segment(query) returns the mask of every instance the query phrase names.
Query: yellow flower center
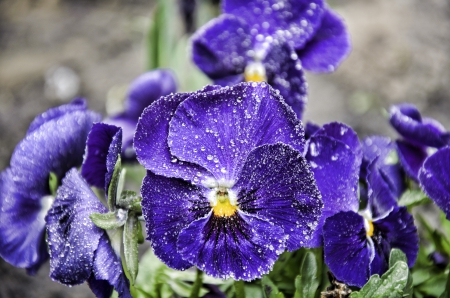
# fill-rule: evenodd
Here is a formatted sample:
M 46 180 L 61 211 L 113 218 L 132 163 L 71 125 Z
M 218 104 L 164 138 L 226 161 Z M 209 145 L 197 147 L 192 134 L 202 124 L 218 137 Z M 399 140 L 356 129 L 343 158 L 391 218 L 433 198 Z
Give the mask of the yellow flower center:
M 366 230 L 366 234 L 368 237 L 372 237 L 374 232 L 374 226 L 372 222 L 373 221 L 368 221 L 368 229 Z
M 257 61 L 255 62 L 251 62 L 246 66 L 244 74 L 245 80 L 247 82 L 258 82 L 267 81 L 266 72 L 264 65 L 261 62 Z
M 229 217 L 235 214 L 237 209 L 237 206 L 232 204 L 230 201 L 229 195 L 227 190 L 222 188 L 219 188 L 216 193 L 216 197 L 217 199 L 216 203 L 213 207 L 213 212 L 215 216 L 222 217 Z

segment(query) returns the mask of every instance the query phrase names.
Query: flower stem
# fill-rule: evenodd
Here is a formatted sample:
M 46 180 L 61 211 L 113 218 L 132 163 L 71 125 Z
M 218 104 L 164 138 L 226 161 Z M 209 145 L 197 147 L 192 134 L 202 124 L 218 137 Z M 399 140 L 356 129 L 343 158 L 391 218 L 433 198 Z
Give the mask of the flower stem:
M 242 281 L 234 281 L 235 292 L 236 294 L 236 298 L 244 298 L 246 297 L 245 292 L 244 281 L 240 280 Z
M 197 298 L 199 297 L 199 293 L 202 286 L 203 280 L 203 272 L 197 268 L 196 271 L 196 278 L 190 295 L 189 298 Z

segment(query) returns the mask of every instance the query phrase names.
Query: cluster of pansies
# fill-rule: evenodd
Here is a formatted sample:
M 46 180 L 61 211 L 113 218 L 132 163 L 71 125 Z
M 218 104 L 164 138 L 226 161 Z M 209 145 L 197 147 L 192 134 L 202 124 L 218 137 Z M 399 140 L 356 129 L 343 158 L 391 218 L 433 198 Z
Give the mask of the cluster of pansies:
M 175 79 L 169 70 L 155 70 L 144 74 L 131 83 L 124 112 L 102 120 L 100 115 L 87 109 L 85 99 L 78 99 L 39 115 L 31 124 L 24 139 L 16 147 L 9 166 L 0 176 L 0 255 L 8 262 L 33 274 L 49 257 L 51 279 L 70 286 L 87 282 L 97 297 L 110 297 L 115 289 L 119 297 L 137 297 L 135 286 L 138 273 L 138 244 L 143 242 L 142 221 L 153 252 L 168 267 L 179 271 L 194 267 L 212 277 L 253 282 L 270 273 L 281 256 L 319 247 L 322 259 L 334 277 L 333 283 L 343 283 L 356 289 L 361 288 L 375 275 L 381 275 L 392 269 L 391 253 L 394 248 L 404 253 L 406 266 L 413 267 L 419 253 L 419 238 L 413 217 L 399 200 L 408 188 L 420 188 L 450 217 L 450 134 L 435 120 L 423 118 L 414 106 L 406 104 L 390 107 L 390 122 L 402 138 L 395 141 L 383 136 L 370 136 L 360 141 L 354 130 L 344 123 L 333 122 L 320 126 L 308 123 L 305 127 L 300 119 L 306 102 L 307 86 L 302 69 L 318 72 L 332 72 L 350 52 L 350 41 L 343 22 L 322 0 L 255 0 L 249 1 L 225 0 L 222 5 L 223 13 L 200 29 L 192 38 L 192 59 L 215 83 L 195 92 L 177 93 Z M 124 189 L 126 177 L 125 161 L 145 168 L 140 194 Z M 219 296 L 217 289 L 209 287 Z

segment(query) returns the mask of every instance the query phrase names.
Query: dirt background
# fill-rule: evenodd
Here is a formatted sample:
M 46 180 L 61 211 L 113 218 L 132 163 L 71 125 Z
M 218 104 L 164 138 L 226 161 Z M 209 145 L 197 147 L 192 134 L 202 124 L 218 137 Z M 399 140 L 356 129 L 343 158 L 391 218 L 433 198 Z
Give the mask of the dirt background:
M 145 70 L 144 31 L 153 6 L 153 1 L 137 0 L 85 1 L 65 0 L 0 0 L 0 170 L 8 166 L 10 157 L 15 146 L 24 136 L 28 125 L 35 116 L 49 108 L 67 102 L 74 95 L 88 97 L 90 109 L 106 113 L 105 102 L 115 92 Z M 386 134 L 395 138 L 395 133 L 390 127 L 383 113 L 391 104 L 405 101 L 414 102 L 425 115 L 438 119 L 445 127 L 450 127 L 450 0 L 379 0 L 363 1 L 353 0 L 339 1 L 335 0 L 328 2 L 345 20 L 352 37 L 353 50 L 349 57 L 335 73 L 327 75 L 308 74 L 310 93 L 305 119 L 321 124 L 335 120 L 347 123 L 354 127 L 362 137 L 371 134 Z M 44 266 L 35 278 L 27 276 L 22 269 L 16 269 L 0 259 L 0 298 L 24 297 L 94 297 L 86 285 L 68 288 L 50 280 L 48 276 L 48 265 Z M 173 17 L 179 20 L 180 14 Z

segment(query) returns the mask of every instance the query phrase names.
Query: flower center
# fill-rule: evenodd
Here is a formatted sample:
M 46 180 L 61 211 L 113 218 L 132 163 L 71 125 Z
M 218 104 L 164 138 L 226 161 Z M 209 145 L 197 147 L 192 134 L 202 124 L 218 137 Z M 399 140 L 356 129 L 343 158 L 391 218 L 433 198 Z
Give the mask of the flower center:
M 267 81 L 266 71 L 264 65 L 259 61 L 253 61 L 255 62 L 251 62 L 246 66 L 244 74 L 245 80 L 247 82 L 258 82 Z
M 219 188 L 213 190 L 215 193 L 215 200 L 211 203 L 213 210 L 214 215 L 220 217 L 229 217 L 235 214 L 238 207 L 232 197 L 230 199 L 230 194 L 228 189 L 223 187 L 217 187 Z
M 366 234 L 368 237 L 372 237 L 374 232 L 374 226 L 372 222 L 373 221 L 367 221 Z

